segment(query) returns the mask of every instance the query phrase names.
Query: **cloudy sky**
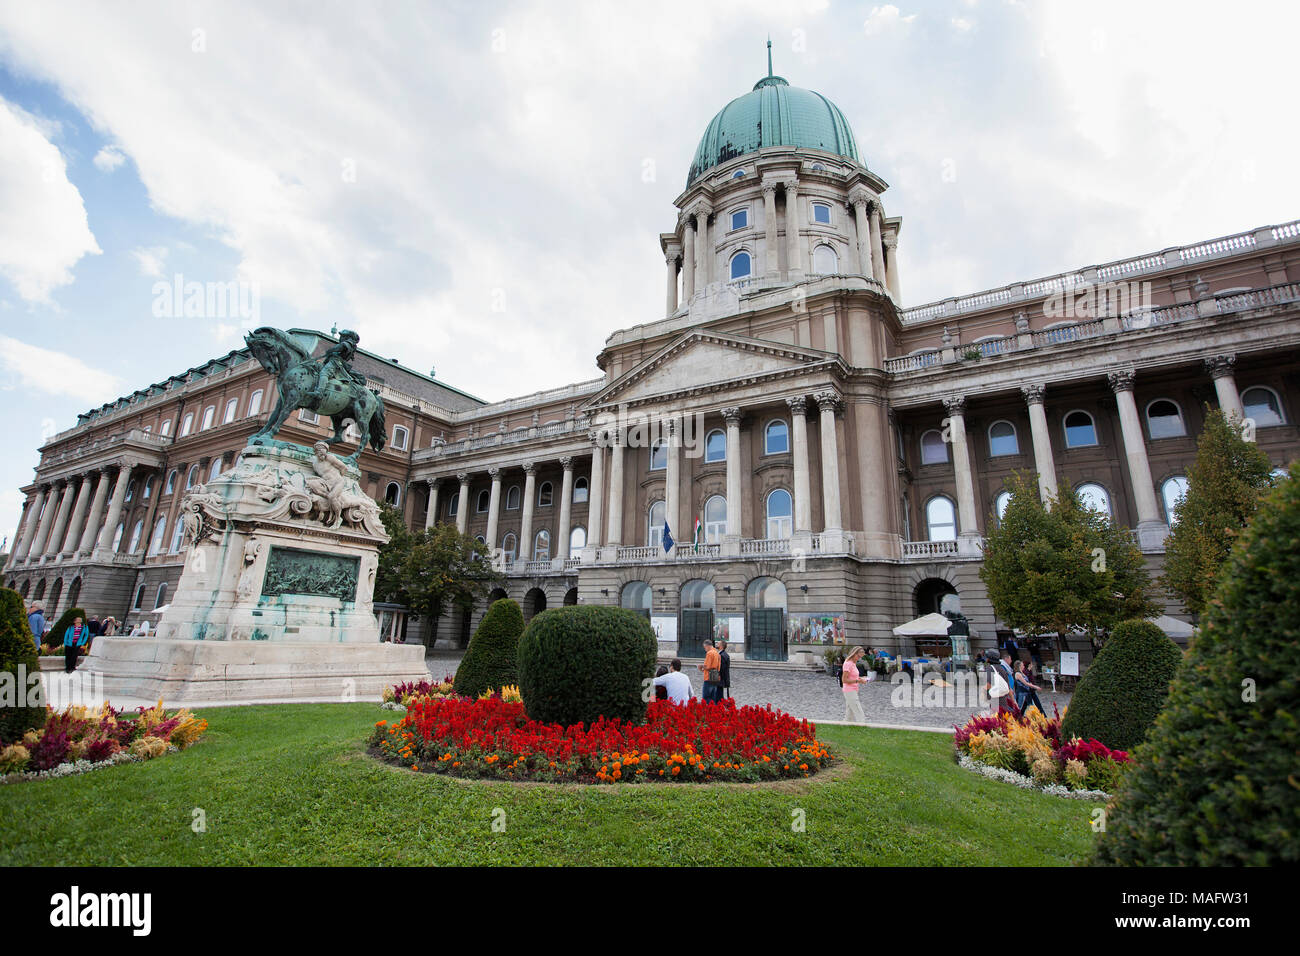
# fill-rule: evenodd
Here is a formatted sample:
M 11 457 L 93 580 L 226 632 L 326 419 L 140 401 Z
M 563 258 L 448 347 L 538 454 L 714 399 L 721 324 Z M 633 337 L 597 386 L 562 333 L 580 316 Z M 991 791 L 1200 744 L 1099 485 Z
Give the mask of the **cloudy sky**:
M 593 359 L 611 330 L 662 317 L 664 267 L 656 235 L 671 228 L 693 150 L 712 115 L 766 72 L 764 41 L 771 33 L 777 74 L 831 97 L 850 120 L 866 163 L 889 183 L 888 214 L 904 216 L 898 260 L 906 305 L 1300 217 L 1293 73 L 1299 15 L 1293 5 L 965 0 L 907 3 L 660 0 L 654 4 L 518 2 L 334 3 L 187 2 L 116 4 L 3 0 L 0 4 L 0 399 L 6 453 L 0 460 L 0 534 L 11 536 L 43 437 L 75 424 L 76 413 L 235 348 L 251 324 L 357 328 L 364 346 L 492 401 L 599 375 Z M 155 282 L 242 283 L 244 308 L 205 317 L 170 315 L 154 295 Z

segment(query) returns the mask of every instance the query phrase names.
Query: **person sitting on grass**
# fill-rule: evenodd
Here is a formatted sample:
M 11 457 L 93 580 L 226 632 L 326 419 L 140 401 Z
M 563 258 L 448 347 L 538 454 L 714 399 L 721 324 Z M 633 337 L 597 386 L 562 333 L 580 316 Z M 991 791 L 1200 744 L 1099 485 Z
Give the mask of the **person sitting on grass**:
M 667 689 L 668 698 L 672 703 L 684 705 L 689 702 L 693 695 L 690 678 L 681 672 L 681 659 L 674 658 L 671 662 L 671 670 L 667 673 L 654 679 L 655 688 L 662 687 Z

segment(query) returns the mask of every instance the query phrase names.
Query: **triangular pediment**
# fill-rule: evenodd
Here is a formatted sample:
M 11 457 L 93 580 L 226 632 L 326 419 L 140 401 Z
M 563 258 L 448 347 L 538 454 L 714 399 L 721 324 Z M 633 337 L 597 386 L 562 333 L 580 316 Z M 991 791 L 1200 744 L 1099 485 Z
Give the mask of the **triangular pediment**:
M 726 334 L 694 330 L 683 335 L 646 360 L 622 375 L 591 399 L 590 405 L 637 401 L 734 381 L 751 381 L 769 376 L 780 377 L 795 369 L 819 365 L 837 359 L 833 354 L 815 349 Z

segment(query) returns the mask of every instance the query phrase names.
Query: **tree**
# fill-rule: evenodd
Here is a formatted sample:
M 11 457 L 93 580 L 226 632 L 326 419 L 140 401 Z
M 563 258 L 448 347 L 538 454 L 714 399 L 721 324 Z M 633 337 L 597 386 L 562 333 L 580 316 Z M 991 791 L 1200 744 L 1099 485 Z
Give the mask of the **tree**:
M 1086 508 L 1072 491 L 1043 504 L 1039 499 L 1036 475 L 1016 472 L 1009 484 L 1011 496 L 1000 522 L 992 521 L 984 545 L 984 561 L 980 572 L 996 614 L 1007 625 L 1031 635 L 1055 633 L 1060 650 L 1070 630 L 1082 630 L 1097 640 L 1123 619 L 1151 617 L 1158 611 L 1150 596 L 1150 582 L 1143 559 L 1130 530 L 1113 524 L 1109 516 Z
M 1300 712 L 1300 509 L 1300 463 L 1263 501 L 1251 523 L 1236 541 L 1166 703 L 1119 788 L 1098 845 L 1097 858 L 1102 864 L 1203 866 L 1300 864 L 1300 801 L 1296 773 L 1297 716 Z
M 454 687 L 456 694 L 476 698 L 488 690 L 496 690 L 518 682 L 518 644 L 525 625 L 519 603 L 509 599 L 499 599 L 492 604 L 480 623 L 455 674 Z
M 1199 616 L 1206 611 L 1207 603 L 1234 541 L 1258 509 L 1261 497 L 1273 484 L 1270 458 L 1254 443 L 1244 439 L 1240 424 L 1228 421 L 1221 411 L 1207 407 L 1205 427 L 1199 438 L 1195 462 L 1188 470 L 1188 490 L 1175 509 L 1175 523 L 1166 541 L 1165 570 L 1160 584 L 1179 598 L 1190 613 Z
M 42 727 L 47 719 L 42 686 L 39 682 L 39 664 L 34 641 L 26 616 L 22 597 L 12 589 L 0 588 L 0 683 L 9 684 L 7 688 L 0 686 L 0 691 L 7 699 L 0 702 L 0 743 L 17 743 L 25 732 Z M 33 702 L 28 699 L 29 684 L 34 676 L 36 698 Z
M 490 585 L 503 579 L 503 575 L 494 569 L 485 545 L 472 536 L 460 533 L 454 525 L 439 524 L 430 529 L 414 532 L 407 530 L 400 513 L 387 506 L 381 506 L 381 517 L 391 540 L 380 548 L 374 599 L 404 605 L 414 617 L 425 620 L 429 625 L 425 630 L 427 645 L 435 639 L 438 621 L 448 609 L 455 608 L 469 614 L 477 602 L 484 598 Z

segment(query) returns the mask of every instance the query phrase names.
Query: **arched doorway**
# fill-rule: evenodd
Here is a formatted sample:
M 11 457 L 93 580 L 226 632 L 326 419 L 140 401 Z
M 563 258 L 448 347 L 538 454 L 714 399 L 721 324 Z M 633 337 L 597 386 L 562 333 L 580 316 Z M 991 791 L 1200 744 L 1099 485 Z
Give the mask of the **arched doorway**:
M 759 577 L 751 581 L 746 589 L 746 605 L 748 617 L 746 660 L 781 661 L 787 660 L 786 627 L 787 595 L 786 587 L 779 579 L 772 577 Z
M 577 587 L 572 587 L 566 591 L 563 601 L 564 606 L 573 606 L 578 604 L 578 591 Z
M 681 587 L 678 636 L 678 657 L 704 657 L 703 641 L 713 637 L 715 601 L 715 588 L 708 580 L 694 579 L 686 583 Z
M 498 587 L 493 589 L 490 593 L 487 600 L 488 608 L 498 600 L 506 599 L 508 595 L 506 590 Z
M 927 578 L 918 583 L 914 590 L 914 609 L 917 617 L 932 613 L 942 613 L 947 611 L 960 612 L 960 601 L 955 587 L 945 580 L 937 578 Z
M 525 622 L 529 621 L 536 614 L 547 609 L 547 601 L 545 593 L 539 588 L 534 587 L 525 594 L 522 608 Z
M 625 584 L 620 592 L 620 607 L 632 610 L 642 613 L 649 622 L 651 611 L 652 592 L 648 584 L 642 581 L 633 581 Z

